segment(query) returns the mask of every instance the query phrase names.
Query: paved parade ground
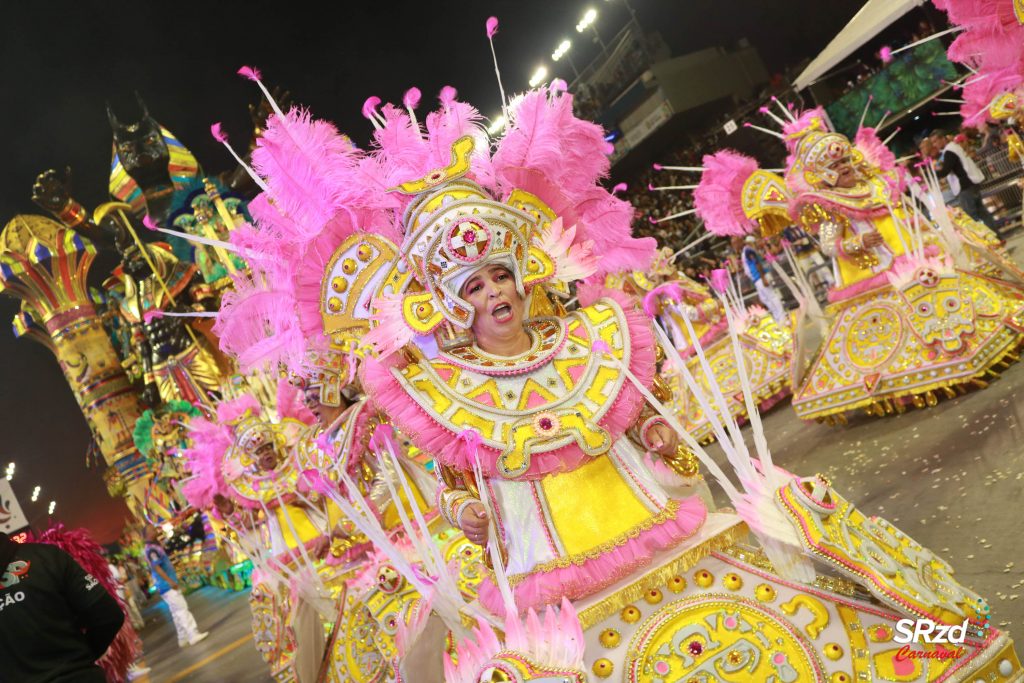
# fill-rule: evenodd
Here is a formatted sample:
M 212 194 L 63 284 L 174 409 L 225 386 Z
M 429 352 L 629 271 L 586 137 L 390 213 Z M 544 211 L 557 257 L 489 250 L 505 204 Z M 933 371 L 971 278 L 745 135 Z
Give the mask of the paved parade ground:
M 200 629 L 210 633 L 209 637 L 196 645 L 182 649 L 178 647 L 175 632 L 168 609 L 154 596 L 142 611 L 147 623 L 141 634 L 144 644 L 145 664 L 152 669 L 148 676 L 137 679 L 136 683 L 176 683 L 181 680 L 196 683 L 261 683 L 271 681 L 269 671 L 253 644 L 247 593 L 236 593 L 212 587 L 206 587 L 187 596 L 187 601 Z
M 831 477 L 836 490 L 867 513 L 882 515 L 951 563 L 959 580 L 991 601 L 994 624 L 1016 635 L 1024 634 L 1024 546 L 1021 541 L 1024 482 L 1024 407 L 1017 397 L 1024 387 L 1024 364 L 1017 363 L 983 391 L 975 391 L 926 410 L 909 410 L 906 414 L 884 418 L 855 417 L 846 426 L 833 428 L 799 421 L 788 404 L 782 404 L 765 416 L 765 425 L 776 463 L 799 474 L 824 473 Z M 154 683 L 170 683 L 178 681 L 244 683 L 270 680 L 269 673 L 252 644 L 247 596 L 208 587 L 187 597 L 201 629 L 212 632 L 206 642 L 179 651 L 166 609 L 155 598 L 146 610 L 147 626 L 143 633 L 147 664 L 154 669 L 148 679 Z

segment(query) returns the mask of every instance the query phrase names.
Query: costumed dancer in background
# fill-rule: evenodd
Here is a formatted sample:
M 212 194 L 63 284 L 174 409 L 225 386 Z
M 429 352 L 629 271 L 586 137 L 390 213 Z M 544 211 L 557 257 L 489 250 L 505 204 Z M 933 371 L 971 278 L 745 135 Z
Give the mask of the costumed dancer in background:
M 985 384 L 980 378 L 998 362 L 1012 358 L 1020 341 L 1021 291 L 1003 280 L 966 272 L 968 253 L 935 187 L 928 194 L 935 204 L 933 221 L 902 195 L 905 184 L 891 154 L 870 128 L 860 130 L 856 147 L 846 137 L 829 131 L 823 110 L 811 110 L 798 118 L 783 106 L 786 120 L 773 115 L 784 131 L 774 134 L 783 139 L 790 153 L 785 179 L 758 169 L 754 160 L 726 151 L 705 159 L 705 174 L 700 185 L 721 190 L 706 196 L 699 209 L 709 228 L 724 234 L 743 235 L 754 218 L 764 234 L 792 221 L 817 238 L 823 252 L 831 258 L 836 285 L 829 292 L 830 307 L 818 319 L 827 326 L 822 347 L 803 377 L 793 402 L 799 416 L 841 421 L 845 411 L 863 407 L 873 414 L 884 415 L 901 409 L 909 401 L 920 407 L 937 402 L 936 390 L 955 395 L 953 387 L 966 383 Z M 1014 278 L 1018 269 L 995 256 L 990 261 L 1004 266 L 1001 273 Z M 807 305 L 816 305 L 809 290 L 799 295 Z
M 911 400 L 917 406 L 934 405 L 937 389 L 954 396 L 954 388 L 968 383 L 983 384 L 981 377 L 1003 359 L 1012 359 L 1021 339 L 1021 291 L 1005 282 L 966 271 L 965 249 L 944 208 L 933 209 L 933 221 L 900 195 L 901 181 L 892 174 L 873 165 L 842 135 L 829 131 L 822 111 L 813 109 L 784 126 L 791 161 L 785 179 L 792 197 L 790 211 L 806 230 L 818 236 L 823 251 L 832 258 L 837 285 L 828 293 L 835 322 L 819 356 L 793 402 L 800 417 L 827 417 L 863 406 L 876 414 L 889 414 Z M 936 187 L 930 193 L 937 206 L 943 204 Z
M 306 463 L 300 454 L 304 435 L 313 419 L 287 381 L 281 380 L 276 409 L 279 419 L 275 422 L 263 417 L 264 408 L 249 394 L 218 404 L 216 420 L 194 419 L 190 425 L 193 444 L 185 453 L 194 476 L 183 485 L 183 491 L 195 507 L 208 510 L 226 530 L 225 542 L 248 556 L 254 563 L 252 602 L 254 629 L 264 615 L 272 621 L 257 630 L 257 647 L 275 673 L 290 670 L 299 681 L 316 680 L 325 649 L 324 627 L 318 614 L 330 622 L 339 609 L 337 602 L 344 593 L 344 572 L 341 566 L 366 550 L 354 536 L 335 505 L 304 485 L 301 476 Z
M 741 421 L 747 416 L 748 407 L 742 399 L 741 380 L 728 336 L 729 324 L 722 305 L 709 287 L 681 282 L 665 284 L 651 291 L 645 298 L 645 310 L 650 314 L 673 309 L 678 301 L 686 302 L 679 315 L 665 321 L 680 359 L 702 384 L 702 394 L 708 394 L 712 381 L 732 398 L 727 405 L 732 416 Z M 761 184 L 747 192 L 739 191 L 747 179 L 764 180 L 754 161 L 741 155 L 705 157 L 703 168 L 657 167 L 664 170 L 703 171 L 701 182 L 694 187 L 694 208 L 711 234 L 730 237 L 738 252 L 742 251 L 744 237 L 758 231 L 767 236 L 776 235 L 788 221 L 780 221 L 778 207 L 762 199 Z M 792 392 L 794 341 L 787 314 L 782 325 L 762 307 L 742 305 L 735 283 L 726 270 L 713 272 L 713 286 L 734 291 L 737 304 L 743 307 L 735 323 L 743 350 L 744 368 L 759 410 L 767 410 Z M 662 372 L 672 386 L 676 411 L 689 433 L 702 443 L 714 438 L 713 424 L 706 412 L 704 403 L 681 382 L 678 370 L 669 361 Z M 698 343 L 705 351 L 713 377 L 708 377 L 695 353 Z M 758 260 L 759 273 L 770 266 L 752 250 L 748 253 Z M 804 296 L 814 302 L 812 294 Z

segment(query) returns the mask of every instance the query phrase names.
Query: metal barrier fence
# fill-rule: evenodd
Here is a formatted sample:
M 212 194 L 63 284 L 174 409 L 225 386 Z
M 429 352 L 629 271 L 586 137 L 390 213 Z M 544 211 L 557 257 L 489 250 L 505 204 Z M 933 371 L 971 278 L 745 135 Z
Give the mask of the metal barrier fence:
M 986 180 L 982 183 L 981 190 L 983 199 L 997 220 L 1004 221 L 1004 228 L 1014 229 L 1021 226 L 1022 218 L 1022 183 L 1024 183 L 1024 168 L 1020 160 L 1010 160 L 1008 149 L 1002 146 L 978 157 L 978 165 L 986 174 Z

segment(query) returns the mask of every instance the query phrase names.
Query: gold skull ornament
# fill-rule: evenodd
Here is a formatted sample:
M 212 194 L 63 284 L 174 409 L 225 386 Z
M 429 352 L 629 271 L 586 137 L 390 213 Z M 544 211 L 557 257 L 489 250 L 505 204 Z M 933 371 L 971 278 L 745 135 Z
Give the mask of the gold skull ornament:
M 923 344 L 949 355 L 955 355 L 963 350 L 966 337 L 975 332 L 975 316 L 972 300 L 961 293 L 960 279 L 955 271 L 943 272 L 927 267 L 917 269 L 913 278 L 898 289 L 900 295 L 907 305 L 906 316 L 914 333 Z

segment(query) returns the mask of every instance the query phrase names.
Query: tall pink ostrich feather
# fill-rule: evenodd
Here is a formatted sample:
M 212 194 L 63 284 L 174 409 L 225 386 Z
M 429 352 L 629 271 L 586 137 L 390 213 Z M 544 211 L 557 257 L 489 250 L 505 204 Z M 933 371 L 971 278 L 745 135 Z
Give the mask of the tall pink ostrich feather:
M 706 155 L 703 159 L 704 170 L 700 182 L 694 192 L 694 205 L 709 231 L 722 236 L 744 235 L 753 231 L 756 224 L 745 216 L 742 207 L 742 189 L 745 182 L 758 168 L 757 162 L 752 158 L 742 154 L 728 150 L 723 150 L 711 155 Z

